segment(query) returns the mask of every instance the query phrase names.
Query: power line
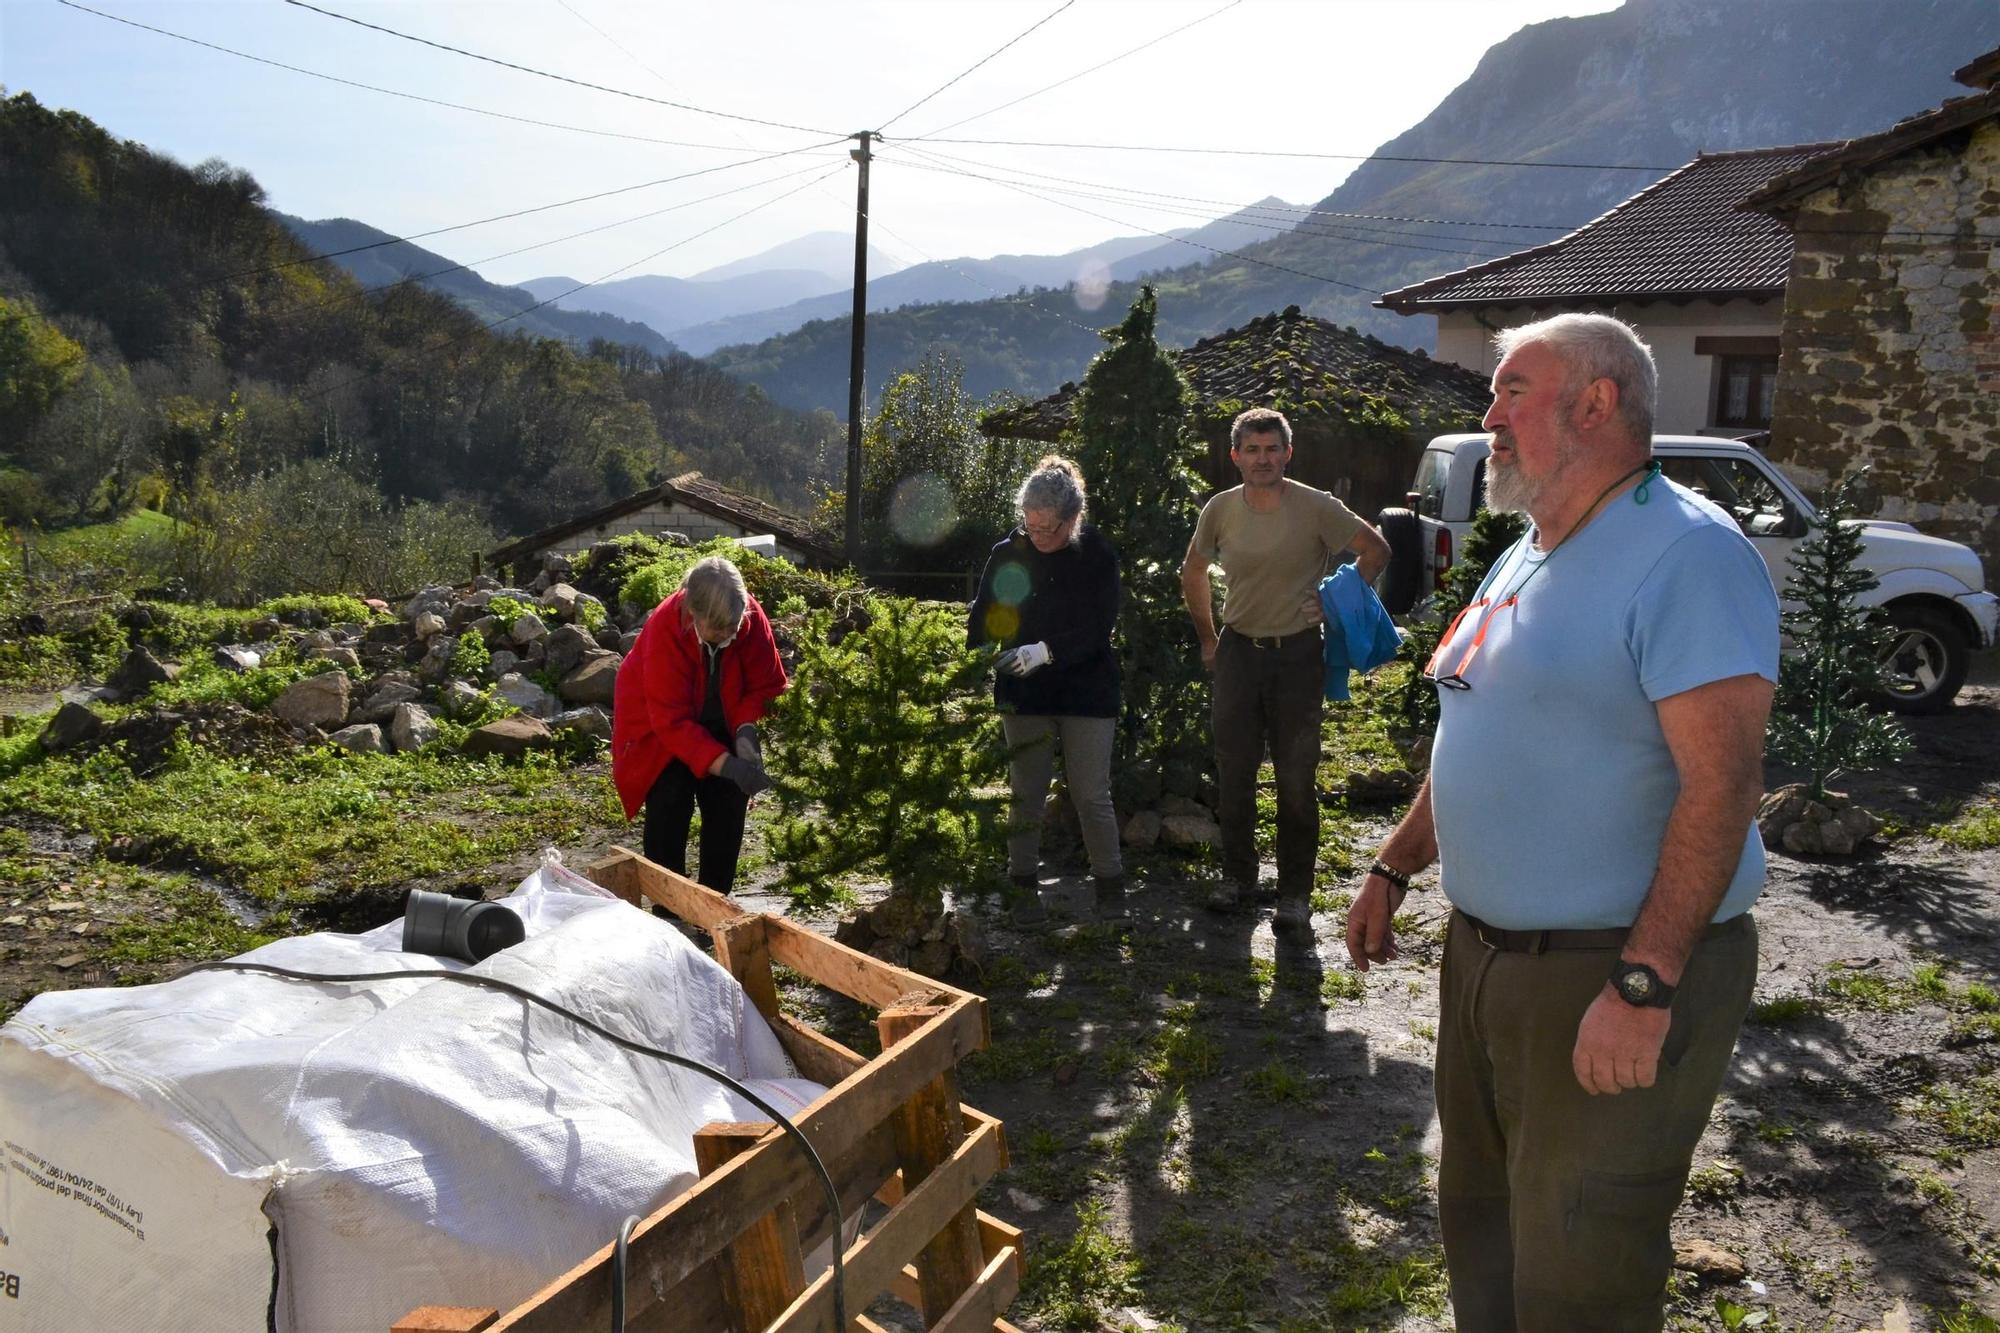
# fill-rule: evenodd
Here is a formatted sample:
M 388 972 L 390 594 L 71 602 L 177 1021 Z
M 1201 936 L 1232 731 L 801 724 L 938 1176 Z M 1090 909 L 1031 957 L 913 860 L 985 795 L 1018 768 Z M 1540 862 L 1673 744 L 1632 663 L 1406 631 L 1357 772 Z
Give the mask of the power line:
M 1126 51 L 1055 82 L 922 135 L 917 136 L 917 140 L 925 140 L 936 134 L 942 134 L 971 122 L 1010 108 L 1032 98 L 1057 89 L 1127 58 L 1216 17 L 1244 1 L 1228 0 L 1220 8 L 1153 38 Z
M 416 357 L 428 356 L 541 309 L 576 293 L 614 278 L 630 269 L 646 263 L 776 204 L 845 169 L 847 164 L 843 163 L 831 171 L 740 212 L 701 231 L 692 234 L 590 280 L 583 282 L 524 308 L 479 325 L 415 352 Z M 392 369 L 386 364 L 302 397 L 302 401 L 310 401 L 327 396 Z
M 386 291 L 467 270 L 572 240 L 640 222 L 725 197 L 797 177 L 819 169 L 819 163 L 810 166 L 634 216 L 603 224 L 505 252 L 419 274 L 407 273 L 393 281 L 318 301 L 296 305 L 275 313 L 278 318 L 289 319 L 316 310 L 354 302 Z
M 1253 157 L 1269 157 L 1366 162 L 1387 162 L 1441 165 L 1481 166 L 1665 173 L 1679 169 L 1684 163 L 1670 166 L 1488 159 L 1440 158 L 1375 153 L 1363 154 L 1259 149 L 980 139 L 926 137 L 926 143 L 1107 151 L 1167 153 Z
M 120 24 L 256 63 L 336 84 L 426 104 L 512 122 L 600 137 L 674 147 L 735 152 L 734 146 L 667 139 L 555 122 L 463 104 L 363 82 L 260 56 L 99 10 L 72 0 L 57 0 L 60 4 Z
M 397 244 L 619 195 L 823 148 L 843 141 L 834 140 L 802 148 L 777 152 L 605 191 L 406 235 L 386 237 L 382 240 L 262 266 L 212 279 L 209 283 L 228 282 Z
M 303 0 L 283 0 L 287 4 L 360 27 L 461 56 L 570 85 L 708 116 L 812 134 L 834 134 L 834 131 L 721 111 L 602 85 L 501 59 L 411 34 L 322 8 Z
M 875 131 L 878 135 L 891 124 L 909 114 L 959 82 L 1004 52 L 1071 7 L 1076 0 L 1064 0 L 1057 8 L 945 83 L 886 121 Z
M 1136 200 L 1119 195 L 1048 186 L 1044 186 L 1050 193 L 1105 202 L 1138 204 L 1153 211 L 1171 213 L 1208 222 L 1221 221 L 1284 235 L 1320 236 L 1394 248 L 1416 250 L 1484 260 L 1504 257 L 1509 251 L 1475 250 L 1455 247 L 1423 245 L 1412 241 L 1386 238 L 1406 233 L 1378 233 L 1371 229 L 1341 230 L 1259 220 L 1238 216 L 1217 220 L 1207 211 L 1183 205 Z M 926 165 L 920 162 L 904 161 L 902 165 L 916 169 L 957 175 L 1004 184 L 1017 183 L 943 165 Z M 1198 246 L 1202 243 L 1166 233 L 1155 233 L 1174 241 Z M 897 146 L 905 153 L 916 153 L 907 143 Z
M 1232 251 L 1225 250 L 1105 214 L 1046 195 L 1035 189 L 992 177 L 975 177 L 1028 196 L 1110 222 L 1118 226 L 1142 231 L 1169 241 L 1177 241 L 1215 254 L 1374 296 L 1380 294 L 1364 286 Z

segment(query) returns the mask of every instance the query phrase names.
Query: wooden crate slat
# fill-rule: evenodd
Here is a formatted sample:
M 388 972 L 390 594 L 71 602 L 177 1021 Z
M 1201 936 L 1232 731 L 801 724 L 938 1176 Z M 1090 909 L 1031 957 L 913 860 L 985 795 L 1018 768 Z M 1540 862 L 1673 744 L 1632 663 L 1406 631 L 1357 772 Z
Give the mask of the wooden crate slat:
M 774 1140 L 747 1152 L 669 1203 L 648 1222 L 647 1237 L 671 1235 L 671 1239 L 642 1244 L 636 1236 L 628 1255 L 632 1275 L 643 1274 L 647 1292 L 671 1290 L 759 1217 L 809 1185 L 817 1188 L 819 1180 L 791 1142 Z M 916 1033 L 813 1102 L 795 1121 L 824 1158 L 844 1155 L 921 1088 L 977 1045 L 982 1019 L 970 1004 L 955 1002 Z M 497 1329 L 562 1331 L 602 1320 L 608 1307 L 610 1250 L 608 1246 L 504 1316 Z
M 756 1221 L 722 1251 L 721 1272 L 725 1300 L 734 1327 L 761 1328 L 785 1309 L 805 1285 L 799 1235 L 793 1207 L 787 1200 Z M 711 1123 L 697 1131 L 694 1142 L 697 1164 L 704 1175 L 711 1174 L 777 1128 L 767 1121 L 744 1124 Z
M 1015 1254 L 1004 1250 L 989 1261 L 973 1284 L 943 1316 L 930 1325 L 930 1333 L 988 1333 L 1016 1296 L 1019 1284 Z
M 499 1318 L 499 1311 L 489 1307 L 424 1306 L 408 1313 L 392 1327 L 391 1333 L 479 1333 L 492 1327 Z
M 841 1082 L 867 1063 L 861 1056 L 789 1015 L 779 1013 L 771 1022 L 773 1031 L 803 1077 L 830 1086 Z
M 966 1119 L 961 1110 L 955 1069 L 942 1072 L 895 1112 L 896 1139 L 905 1190 L 921 1183 L 966 1137 Z M 968 1198 L 959 1213 L 947 1221 L 925 1244 L 916 1264 L 920 1278 L 919 1309 L 928 1322 L 940 1319 L 978 1279 L 984 1260 L 972 1200 Z M 884 1047 L 891 1047 L 932 1019 L 935 1010 L 900 1006 L 882 1012 L 878 1021 Z
M 874 1230 L 846 1252 L 845 1282 L 850 1308 L 860 1308 L 889 1285 L 907 1261 L 972 1199 L 978 1188 L 998 1170 L 998 1134 L 989 1128 L 968 1136 L 946 1161 L 884 1217 Z M 830 1270 L 821 1274 L 766 1333 L 831 1333 L 834 1325 Z

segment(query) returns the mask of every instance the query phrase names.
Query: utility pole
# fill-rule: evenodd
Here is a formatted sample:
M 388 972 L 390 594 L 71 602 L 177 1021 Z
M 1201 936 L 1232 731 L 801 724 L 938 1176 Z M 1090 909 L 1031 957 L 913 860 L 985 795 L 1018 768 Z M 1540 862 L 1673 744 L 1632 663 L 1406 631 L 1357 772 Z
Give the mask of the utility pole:
M 850 374 L 848 442 L 845 491 L 846 558 L 849 565 L 858 571 L 861 560 L 862 432 L 863 427 L 869 176 L 873 132 L 863 131 L 852 136 L 860 145 L 849 154 L 859 167 L 856 214 Z

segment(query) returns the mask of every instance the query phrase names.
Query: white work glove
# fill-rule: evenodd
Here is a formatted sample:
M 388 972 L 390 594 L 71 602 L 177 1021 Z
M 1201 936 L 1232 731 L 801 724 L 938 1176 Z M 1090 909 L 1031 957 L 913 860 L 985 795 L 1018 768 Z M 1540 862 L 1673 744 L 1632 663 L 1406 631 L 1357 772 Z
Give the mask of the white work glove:
M 1012 650 L 1001 659 L 1000 666 L 1017 677 L 1024 677 L 1049 664 L 1052 659 L 1050 651 L 1045 641 L 1023 645 Z
M 761 766 L 763 762 L 760 739 L 754 724 L 746 723 L 739 726 L 734 733 L 734 753 L 741 759 Z

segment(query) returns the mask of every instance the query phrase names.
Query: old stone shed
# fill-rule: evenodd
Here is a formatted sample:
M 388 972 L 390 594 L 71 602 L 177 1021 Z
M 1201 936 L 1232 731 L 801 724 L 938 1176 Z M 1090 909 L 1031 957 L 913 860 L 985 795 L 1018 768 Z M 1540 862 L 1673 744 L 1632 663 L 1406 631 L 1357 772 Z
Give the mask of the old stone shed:
M 1340 496 L 1358 513 L 1371 519 L 1382 506 L 1403 502 L 1424 444 L 1435 434 L 1476 429 L 1489 401 L 1487 380 L 1461 368 L 1301 313 L 1296 305 L 1171 353 L 1197 397 L 1190 423 L 1209 447 L 1204 479 L 1219 490 L 1241 481 L 1228 457 L 1230 422 L 1244 409 L 1262 406 L 1284 411 L 1293 426 L 1295 455 L 1287 475 Z M 1059 442 L 1073 426 L 1077 384 L 1071 383 L 1046 399 L 983 416 L 980 427 L 991 437 Z
M 1868 465 L 1879 515 L 1973 546 L 1984 560 L 1989 587 L 2000 581 L 2000 85 L 2000 48 L 1954 72 L 1959 81 L 1979 90 L 1871 136 L 1854 140 L 1767 184 L 1744 204 L 1788 221 L 1796 234 L 1781 335 L 1781 361 L 1770 454 L 1808 487 L 1819 487 L 1848 467 Z
M 636 532 L 658 537 L 675 532 L 697 543 L 720 537 L 739 538 L 774 537 L 776 554 L 797 564 L 830 569 L 842 563 L 840 556 L 814 537 L 805 518 L 702 477 L 699 472 L 690 472 L 519 539 L 486 554 L 488 568 L 533 567 L 544 554 L 574 555 L 599 542 Z

